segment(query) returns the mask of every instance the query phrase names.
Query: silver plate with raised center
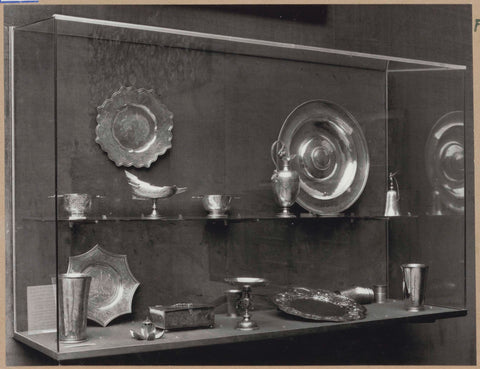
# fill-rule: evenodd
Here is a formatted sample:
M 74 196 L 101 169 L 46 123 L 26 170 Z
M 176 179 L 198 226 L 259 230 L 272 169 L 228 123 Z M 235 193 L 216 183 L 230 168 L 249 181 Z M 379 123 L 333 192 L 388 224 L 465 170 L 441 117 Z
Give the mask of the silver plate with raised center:
M 338 213 L 350 207 L 360 196 L 365 186 L 369 171 L 369 157 L 367 144 L 361 128 L 353 116 L 339 105 L 323 100 L 312 100 L 304 103 L 293 110 L 286 119 L 279 134 L 279 140 L 285 144 L 289 153 L 298 155 L 292 163 L 292 167 L 298 172 L 300 179 L 300 193 L 296 201 L 303 207 L 314 214 L 326 215 Z

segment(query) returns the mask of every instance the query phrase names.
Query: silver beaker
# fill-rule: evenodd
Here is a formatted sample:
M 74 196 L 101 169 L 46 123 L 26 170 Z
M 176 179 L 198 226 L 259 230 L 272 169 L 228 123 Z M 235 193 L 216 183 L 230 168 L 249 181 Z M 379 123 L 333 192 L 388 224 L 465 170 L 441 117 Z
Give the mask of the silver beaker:
M 381 304 L 386 302 L 387 296 L 387 285 L 375 285 L 373 286 L 374 294 L 374 301 Z
M 227 304 L 227 313 L 226 313 L 228 317 L 235 318 L 239 316 L 238 314 L 238 310 L 237 306 L 240 299 L 242 295 L 242 291 L 238 289 L 232 289 L 225 291 L 226 300 Z
M 424 306 L 426 281 L 428 270 L 428 266 L 424 264 L 411 263 L 401 265 L 403 277 L 403 291 L 404 305 L 406 310 L 415 312 L 424 310 Z
M 87 275 L 79 273 L 68 273 L 58 275 L 59 288 L 58 292 L 59 306 L 59 340 L 64 343 L 75 343 L 82 342 L 87 340 L 86 330 L 89 289 L 90 289 L 91 277 Z

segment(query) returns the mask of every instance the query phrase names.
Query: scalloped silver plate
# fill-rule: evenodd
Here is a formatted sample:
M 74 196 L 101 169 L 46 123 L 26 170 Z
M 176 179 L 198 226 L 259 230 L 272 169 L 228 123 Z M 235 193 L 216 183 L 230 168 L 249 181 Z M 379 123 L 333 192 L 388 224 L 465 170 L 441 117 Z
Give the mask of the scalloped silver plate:
M 140 284 L 134 277 L 129 268 L 126 255 L 115 254 L 104 250 L 98 243 L 94 247 L 84 254 L 69 257 L 68 273 L 81 273 L 92 277 L 89 296 L 87 318 L 92 320 L 105 327 L 114 319 L 122 315 L 127 314 L 132 312 L 132 302 L 134 294 Z
M 363 319 L 366 315 L 366 308 L 347 297 L 327 290 L 298 287 L 287 291 L 276 294 L 273 298 L 273 301 L 280 310 L 288 314 L 311 320 L 341 322 Z
M 155 94 L 153 90 L 147 90 L 143 88 L 123 87 L 113 93 L 112 97 L 104 101 L 102 105 L 98 107 L 96 134 L 96 141 L 107 154 L 110 159 L 118 166 L 133 166 L 137 168 L 150 167 L 151 163 L 157 160 L 158 156 L 164 154 L 171 146 L 173 122 L 173 114 L 160 100 L 159 96 Z

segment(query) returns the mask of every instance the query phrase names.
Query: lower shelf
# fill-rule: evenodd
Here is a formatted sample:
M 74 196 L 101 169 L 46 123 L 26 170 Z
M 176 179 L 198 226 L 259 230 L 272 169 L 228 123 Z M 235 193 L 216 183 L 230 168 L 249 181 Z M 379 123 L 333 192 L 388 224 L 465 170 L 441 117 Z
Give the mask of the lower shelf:
M 338 323 L 330 322 L 314 322 L 295 319 L 275 310 L 257 311 L 253 312 L 253 318 L 259 325 L 260 329 L 252 331 L 240 331 L 233 329 L 237 320 L 218 313 L 215 317 L 215 328 L 167 332 L 161 339 L 153 341 L 138 341 L 130 338 L 129 329 L 138 329 L 141 322 L 131 322 L 102 327 L 88 327 L 88 341 L 77 344 L 60 344 L 60 352 L 57 352 L 56 333 L 30 334 L 26 332 L 15 333 L 13 338 L 59 361 L 77 359 L 175 349 L 277 338 L 313 333 L 319 333 L 354 327 L 365 327 L 388 321 L 400 321 L 426 322 L 438 319 L 467 315 L 467 310 L 431 306 L 427 306 L 423 312 L 408 312 L 403 309 L 403 304 L 398 301 L 390 301 L 384 304 L 373 304 L 367 305 L 367 317 L 362 320 Z

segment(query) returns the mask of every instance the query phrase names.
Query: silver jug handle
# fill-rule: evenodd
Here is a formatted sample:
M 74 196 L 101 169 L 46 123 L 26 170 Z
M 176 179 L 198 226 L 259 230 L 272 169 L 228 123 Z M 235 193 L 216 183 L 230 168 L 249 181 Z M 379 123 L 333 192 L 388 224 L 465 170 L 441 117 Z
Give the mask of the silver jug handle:
M 277 141 L 274 141 L 271 147 L 271 157 L 276 169 L 279 170 L 278 161 L 278 157 L 281 152 L 285 149 L 285 145 L 279 140 L 275 140 Z

